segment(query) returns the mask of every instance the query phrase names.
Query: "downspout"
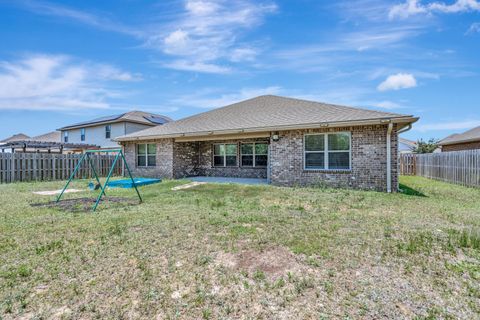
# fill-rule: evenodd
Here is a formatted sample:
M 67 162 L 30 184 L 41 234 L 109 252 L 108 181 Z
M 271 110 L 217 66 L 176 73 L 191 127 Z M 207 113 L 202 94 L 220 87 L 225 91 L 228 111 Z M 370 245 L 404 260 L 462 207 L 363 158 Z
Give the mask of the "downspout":
M 387 192 L 390 193 L 392 192 L 392 185 L 391 166 L 391 135 L 393 128 L 393 123 L 390 122 L 388 125 L 387 134 Z

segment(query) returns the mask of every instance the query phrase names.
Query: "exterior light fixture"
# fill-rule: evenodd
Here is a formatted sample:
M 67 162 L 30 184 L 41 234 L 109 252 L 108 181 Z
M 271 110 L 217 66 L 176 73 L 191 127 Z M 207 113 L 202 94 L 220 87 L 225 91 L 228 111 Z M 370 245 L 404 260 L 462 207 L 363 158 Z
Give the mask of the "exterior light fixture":
M 279 134 L 278 132 L 274 132 L 272 136 L 272 140 L 276 142 L 277 141 L 279 141 Z

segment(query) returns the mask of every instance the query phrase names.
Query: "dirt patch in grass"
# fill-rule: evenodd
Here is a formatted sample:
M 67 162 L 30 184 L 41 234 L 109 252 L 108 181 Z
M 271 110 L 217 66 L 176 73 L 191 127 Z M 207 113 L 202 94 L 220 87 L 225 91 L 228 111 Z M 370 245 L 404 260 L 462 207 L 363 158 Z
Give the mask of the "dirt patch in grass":
M 290 272 L 302 270 L 302 264 L 297 261 L 297 258 L 291 251 L 284 247 L 278 246 L 272 246 L 261 251 L 251 250 L 245 250 L 236 254 L 223 252 L 218 253 L 216 257 L 216 263 L 225 267 L 236 270 L 246 272 L 250 275 L 259 276 L 262 274 L 267 278 L 274 280 L 285 276 Z
M 53 201 L 45 203 L 35 203 L 31 204 L 32 207 L 55 208 L 65 211 L 70 212 L 87 212 L 91 211 L 96 201 L 96 198 L 88 198 L 84 197 L 86 198 L 67 199 L 59 201 L 60 202 Z M 109 206 L 113 204 L 118 204 L 124 206 L 138 205 L 139 204 L 138 200 L 122 197 L 109 197 L 101 200 L 99 206 Z

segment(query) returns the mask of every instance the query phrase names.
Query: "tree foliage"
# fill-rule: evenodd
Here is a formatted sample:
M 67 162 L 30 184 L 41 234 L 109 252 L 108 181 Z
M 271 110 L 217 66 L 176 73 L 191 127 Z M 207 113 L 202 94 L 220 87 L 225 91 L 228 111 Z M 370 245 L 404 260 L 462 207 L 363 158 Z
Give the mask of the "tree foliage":
M 434 138 L 432 138 L 427 141 L 425 141 L 421 139 L 417 141 L 417 145 L 413 152 L 418 153 L 424 154 L 425 153 L 433 153 L 439 146 L 439 140 Z

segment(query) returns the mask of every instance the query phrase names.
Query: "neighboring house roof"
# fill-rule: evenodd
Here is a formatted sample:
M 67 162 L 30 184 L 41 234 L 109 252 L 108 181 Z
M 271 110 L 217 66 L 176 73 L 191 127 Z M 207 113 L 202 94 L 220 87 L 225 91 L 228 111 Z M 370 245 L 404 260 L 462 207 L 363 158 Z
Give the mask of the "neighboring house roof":
M 30 138 L 30 137 L 22 133 L 20 133 L 11 136 L 5 139 L 0 141 L 0 143 L 4 143 L 16 141 L 25 140 Z
M 194 136 L 248 132 L 259 132 L 317 127 L 333 125 L 372 124 L 390 121 L 407 124 L 414 122 L 419 119 L 411 116 L 349 107 L 297 99 L 268 95 L 254 98 L 202 113 L 163 125 L 136 132 L 116 139 L 120 141 L 137 140 L 142 138 Z
M 406 152 L 404 151 L 410 152 L 414 150 L 417 146 L 417 142 L 400 137 L 399 138 L 399 146 L 398 148 L 399 152 Z
M 480 126 L 469 130 L 463 133 L 450 135 L 443 139 L 439 142 L 439 145 L 446 145 L 462 143 L 469 142 L 480 141 Z
M 44 134 L 29 138 L 28 140 L 33 141 L 52 142 L 61 142 L 61 133 L 58 131 L 55 131 L 47 133 Z
M 131 122 L 154 126 L 164 124 L 168 122 L 172 121 L 172 119 L 168 117 L 161 115 L 139 111 L 133 111 L 121 114 L 102 117 L 91 120 L 70 125 L 57 129 L 59 130 L 63 130 L 79 128 L 94 126 L 102 124 L 108 124 L 120 122 Z

